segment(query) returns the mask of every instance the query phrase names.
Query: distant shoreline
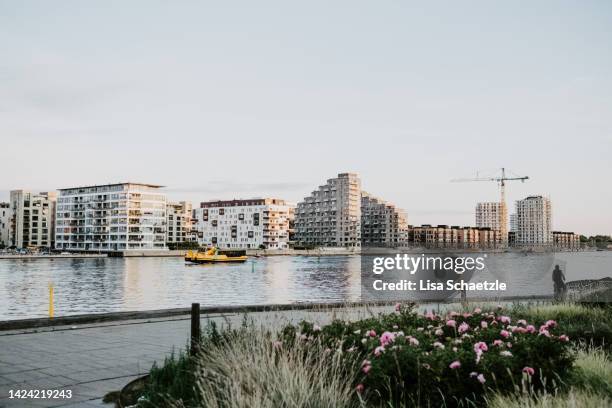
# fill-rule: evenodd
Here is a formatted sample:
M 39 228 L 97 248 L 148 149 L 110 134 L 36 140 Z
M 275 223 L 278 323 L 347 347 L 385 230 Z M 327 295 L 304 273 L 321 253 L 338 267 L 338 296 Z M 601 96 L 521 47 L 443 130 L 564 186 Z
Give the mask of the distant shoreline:
M 248 257 L 287 256 L 311 256 L 315 257 L 332 256 L 375 255 L 386 255 L 398 253 L 491 253 L 541 254 L 548 251 L 491 248 L 493 249 L 483 249 L 435 248 L 413 247 L 403 247 L 399 248 L 363 248 L 359 250 L 339 248 L 326 248 L 297 250 L 293 249 L 272 250 L 250 249 L 245 250 Z M 187 250 L 156 251 L 139 251 L 128 253 L 82 253 L 60 254 L 24 254 L 0 254 L 0 260 L 7 259 L 67 259 L 90 258 L 123 257 L 127 258 L 142 257 L 182 257 L 186 254 Z M 558 253 L 577 252 L 606 252 L 611 250 L 607 249 L 602 250 L 587 248 L 589 249 L 558 249 L 550 252 Z

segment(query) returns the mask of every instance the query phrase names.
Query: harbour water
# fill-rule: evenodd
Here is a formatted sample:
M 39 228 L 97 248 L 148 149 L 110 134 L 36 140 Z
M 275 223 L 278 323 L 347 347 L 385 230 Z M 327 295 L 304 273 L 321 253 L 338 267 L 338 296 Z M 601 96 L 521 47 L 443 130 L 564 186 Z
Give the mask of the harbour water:
M 198 302 L 203 306 L 271 304 L 283 304 L 301 302 L 336 302 L 360 300 L 362 259 L 359 255 L 347 256 L 278 256 L 254 258 L 243 264 L 187 265 L 182 258 L 109 258 L 87 259 L 22 259 L 0 260 L 0 320 L 47 317 L 49 302 L 49 284 L 54 286 L 55 316 L 95 313 L 188 307 L 193 302 Z M 498 254 L 500 264 L 489 272 L 490 276 L 476 276 L 474 280 L 495 278 L 508 280 L 510 288 L 504 296 L 520 296 L 552 292 L 552 284 L 548 273 L 534 279 L 532 271 L 543 255 L 508 254 Z M 556 253 L 552 261 L 563 265 L 568 281 L 583 279 L 599 279 L 612 275 L 612 251 L 592 252 Z

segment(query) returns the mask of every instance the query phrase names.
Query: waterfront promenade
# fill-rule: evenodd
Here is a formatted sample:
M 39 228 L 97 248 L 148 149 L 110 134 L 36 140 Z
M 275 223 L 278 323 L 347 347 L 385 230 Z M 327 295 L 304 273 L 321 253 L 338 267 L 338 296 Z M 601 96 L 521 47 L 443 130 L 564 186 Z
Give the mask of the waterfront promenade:
M 113 407 L 102 403 L 101 399 L 107 392 L 119 390 L 129 382 L 147 373 L 155 361 L 160 363 L 175 350 L 184 349 L 188 341 L 190 330 L 190 315 L 180 315 L 168 317 L 114 321 L 99 323 L 0 331 L 0 407 L 21 407 L 25 406 L 40 407 L 62 406 L 67 407 Z M 335 318 L 356 319 L 375 313 L 392 310 L 392 306 L 355 306 L 329 309 L 320 307 L 312 309 L 252 312 L 247 315 L 255 324 L 275 329 L 289 322 L 296 322 L 305 319 L 324 324 Z M 9 391 L 19 389 L 33 390 L 40 389 L 72 390 L 73 396 L 70 400 L 22 400 L 8 399 Z M 236 312 L 203 314 L 201 324 L 204 329 L 210 321 L 220 326 L 239 326 L 244 321 L 244 314 Z

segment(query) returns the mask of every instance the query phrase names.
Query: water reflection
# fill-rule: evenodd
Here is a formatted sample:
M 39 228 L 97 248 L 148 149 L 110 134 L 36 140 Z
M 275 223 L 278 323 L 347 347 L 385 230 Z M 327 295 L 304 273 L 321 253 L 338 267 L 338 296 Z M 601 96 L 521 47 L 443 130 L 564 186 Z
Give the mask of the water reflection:
M 254 258 L 243 264 L 209 265 L 186 265 L 181 258 L 129 258 L 0 260 L 0 320 L 48 316 L 48 286 L 51 282 L 55 288 L 55 316 L 90 313 L 187 307 L 194 301 L 206 306 L 222 305 L 271 304 L 275 303 L 356 301 L 360 299 L 361 283 L 361 256 L 288 257 L 290 256 Z M 487 273 L 474 276 L 473 281 L 495 278 L 508 281 L 514 294 L 527 294 L 547 288 L 552 294 L 552 282 L 548 272 L 535 276 L 527 271 L 544 269 L 543 264 L 564 262 L 567 281 L 589 278 L 599 279 L 611 275 L 612 252 L 555 254 L 553 261 L 542 257 L 505 254 L 491 264 Z

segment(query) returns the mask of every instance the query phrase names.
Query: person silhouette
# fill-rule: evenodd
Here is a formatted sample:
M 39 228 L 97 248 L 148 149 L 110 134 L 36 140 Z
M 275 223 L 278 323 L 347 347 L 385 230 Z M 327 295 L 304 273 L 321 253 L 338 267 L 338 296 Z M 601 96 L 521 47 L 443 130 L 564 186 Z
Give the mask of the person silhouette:
M 558 264 L 556 264 L 552 274 L 552 278 L 554 285 L 554 296 L 557 301 L 563 298 L 565 293 L 566 287 L 565 280 L 565 276 L 560 268 Z

